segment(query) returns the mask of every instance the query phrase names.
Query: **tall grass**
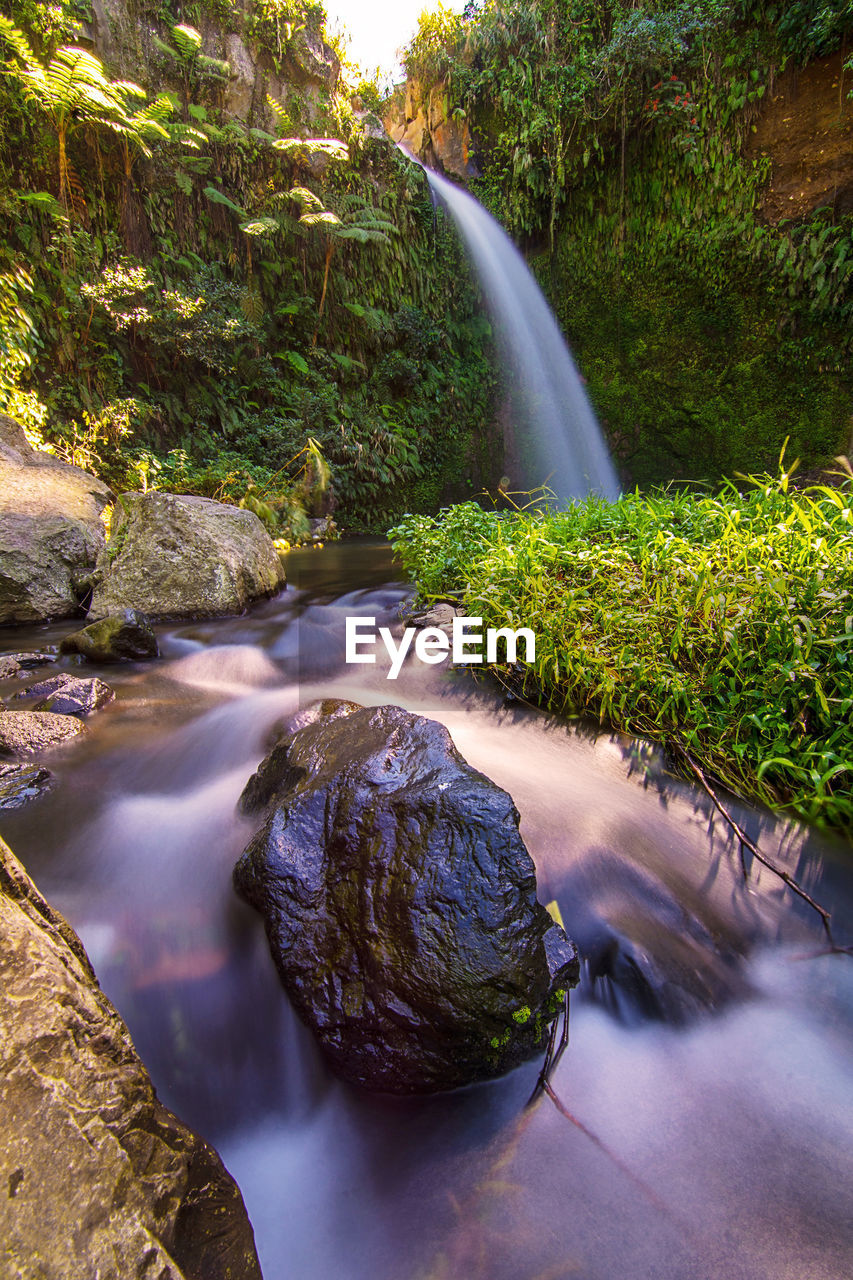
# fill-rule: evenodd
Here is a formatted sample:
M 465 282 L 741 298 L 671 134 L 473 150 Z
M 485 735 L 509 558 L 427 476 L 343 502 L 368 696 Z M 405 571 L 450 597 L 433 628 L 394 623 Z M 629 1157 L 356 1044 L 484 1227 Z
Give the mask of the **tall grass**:
M 741 489 L 729 482 L 713 497 L 685 492 L 630 494 L 611 504 L 592 499 L 557 514 L 487 512 L 470 502 L 444 511 L 434 518 L 408 516 L 390 535 L 398 555 L 426 598 L 461 592 L 466 614 L 483 617 L 484 626 L 528 626 L 537 636 L 535 663 L 516 667 L 511 676 L 527 695 L 562 713 L 594 715 L 603 724 L 678 746 L 731 789 L 779 808 L 789 808 L 808 821 L 853 834 L 853 492 L 850 485 L 793 491 L 784 475 L 749 479 Z

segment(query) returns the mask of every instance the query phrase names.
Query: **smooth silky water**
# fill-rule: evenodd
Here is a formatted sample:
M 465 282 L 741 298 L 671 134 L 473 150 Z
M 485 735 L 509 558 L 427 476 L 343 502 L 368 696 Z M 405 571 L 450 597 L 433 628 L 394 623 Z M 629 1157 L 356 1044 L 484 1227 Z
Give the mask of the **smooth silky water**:
M 100 980 L 125 1019 L 163 1100 L 217 1147 L 243 1190 L 267 1280 L 687 1280 L 838 1280 L 851 1273 L 853 959 L 824 955 L 820 922 L 771 875 L 757 867 L 744 885 L 737 851 L 700 792 L 669 776 L 659 753 L 638 743 L 546 717 L 461 674 L 409 660 L 395 683 L 377 668 L 344 666 L 344 618 L 354 612 L 391 623 L 406 593 L 384 545 L 359 543 L 291 554 L 288 591 L 239 619 L 159 628 L 164 659 L 147 667 L 91 669 L 117 688 L 117 702 L 89 719 L 90 735 L 52 758 L 58 784 L 49 796 L 2 818 L 0 828 L 50 901 L 67 915 L 84 940 Z M 282 716 L 320 695 L 397 703 L 445 722 L 464 757 L 512 793 L 538 874 L 541 900 L 556 899 L 585 956 L 583 987 L 572 998 L 571 1043 L 553 1083 L 564 1104 L 607 1150 L 562 1116 L 548 1099 L 524 1111 L 539 1066 L 533 1062 L 501 1081 L 430 1099 L 399 1100 L 365 1095 L 333 1079 L 278 983 L 259 917 L 234 896 L 230 872 L 253 829 L 234 806 Z M 838 933 L 849 942 L 853 912 L 852 850 L 738 806 L 748 830 L 816 896 L 833 906 Z M 69 624 L 3 635 L 5 651 L 52 642 L 74 628 Z

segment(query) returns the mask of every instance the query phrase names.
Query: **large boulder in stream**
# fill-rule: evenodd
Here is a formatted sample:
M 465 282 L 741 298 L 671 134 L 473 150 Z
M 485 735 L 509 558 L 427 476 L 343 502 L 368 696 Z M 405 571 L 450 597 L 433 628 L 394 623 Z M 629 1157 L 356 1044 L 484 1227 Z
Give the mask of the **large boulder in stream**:
M 22 1280 L 65 1280 L 93 1276 L 109 1280 L 261 1280 L 252 1232 L 239 1191 L 214 1150 L 189 1130 L 159 1102 L 124 1024 L 101 990 L 77 934 L 43 898 L 6 845 L 0 842 L 0 1274 Z
M 250 511 L 195 496 L 185 496 L 156 492 L 123 494 L 116 506 L 110 541 L 97 562 L 90 618 L 97 619 L 133 608 L 158 618 L 207 617 L 241 613 L 252 600 L 274 594 L 284 585 L 285 577 L 280 557 L 259 518 Z
M 104 545 L 104 529 L 100 514 L 113 497 L 108 487 L 91 474 L 30 447 L 20 425 L 6 415 L 0 414 L 0 624 L 34 622 L 74 615 L 89 586 L 89 576 Z
M 317 707 L 313 720 L 303 714 L 263 764 L 244 794 L 244 811 L 267 805 L 267 819 L 234 868 L 236 888 L 263 913 L 275 962 L 297 1010 L 315 1032 L 338 1074 L 359 1085 L 393 1094 L 449 1089 L 502 1074 L 543 1049 L 549 1026 L 579 974 L 576 950 L 536 898 L 535 869 L 518 831 L 519 816 L 509 795 L 463 761 L 444 726 L 394 706 L 367 708 L 327 701 Z

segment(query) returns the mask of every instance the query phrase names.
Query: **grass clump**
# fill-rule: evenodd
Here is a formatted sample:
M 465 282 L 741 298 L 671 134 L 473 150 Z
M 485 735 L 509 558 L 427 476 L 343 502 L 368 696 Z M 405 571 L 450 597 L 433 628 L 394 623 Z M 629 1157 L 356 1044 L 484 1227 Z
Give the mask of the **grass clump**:
M 592 498 L 563 512 L 486 512 L 471 502 L 445 510 L 434 518 L 409 516 L 391 532 L 391 542 L 425 598 L 460 592 L 466 614 L 483 617 L 483 626 L 531 627 L 536 635 L 536 662 L 517 665 L 511 676 L 522 692 L 560 713 L 597 716 L 600 723 L 680 748 L 734 791 L 827 827 L 853 835 L 853 489 L 849 480 L 837 488 L 819 484 L 797 492 L 784 474 L 745 478 L 742 488 L 729 481 L 714 496 L 683 492 L 632 493 L 611 504 Z

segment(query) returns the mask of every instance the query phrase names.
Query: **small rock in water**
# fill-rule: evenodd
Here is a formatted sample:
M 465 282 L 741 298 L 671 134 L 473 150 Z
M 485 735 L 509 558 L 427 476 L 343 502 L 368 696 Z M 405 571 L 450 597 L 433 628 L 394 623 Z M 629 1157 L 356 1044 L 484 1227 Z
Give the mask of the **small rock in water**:
M 453 621 L 460 611 L 456 606 L 447 602 L 439 602 L 425 611 L 413 614 L 411 618 L 412 625 L 418 628 L 438 628 L 450 635 L 452 631 Z
M 20 808 L 49 789 L 52 781 L 52 775 L 49 770 L 35 765 L 19 764 L 0 764 L 0 810 L 6 810 Z
M 0 714 L 0 754 L 8 757 L 19 758 L 35 755 L 86 731 L 83 725 L 77 718 L 45 712 L 4 710 Z
M 43 699 L 34 706 L 34 711 L 45 711 L 63 715 L 85 716 L 112 701 L 115 695 L 112 689 L 105 683 L 97 678 L 81 678 L 63 672 L 26 687 L 13 696 L 13 700 L 36 697 Z
M 542 1050 L 567 988 L 578 982 L 578 961 L 574 946 L 536 898 L 535 869 L 518 831 L 519 816 L 508 794 L 464 762 L 443 725 L 395 707 L 363 708 L 333 702 L 274 749 L 244 792 L 243 809 L 255 809 L 276 793 L 265 823 L 235 867 L 235 886 L 265 917 L 271 949 L 283 981 L 303 1019 L 312 1027 L 336 1070 L 348 1080 L 368 1088 L 397 1094 L 443 1090 L 501 1075 Z
M 743 965 L 743 941 L 705 894 L 692 895 L 677 881 L 670 883 L 650 868 L 633 865 L 629 856 L 603 848 L 594 848 L 572 866 L 558 889 L 567 925 L 583 954 L 586 994 L 628 1024 L 653 1018 L 676 1026 L 725 1007 L 733 1000 L 744 1000 L 753 992 Z
M 129 661 L 139 661 L 159 657 L 159 647 L 151 622 L 145 614 L 135 609 L 127 609 L 119 614 L 108 616 L 64 638 L 60 644 L 60 651 L 64 653 L 79 653 L 90 661 L 107 663 Z
M 5 655 L 0 658 L 0 679 L 19 677 L 23 676 L 25 670 L 34 667 L 55 662 L 55 657 L 49 654 L 24 652 Z

